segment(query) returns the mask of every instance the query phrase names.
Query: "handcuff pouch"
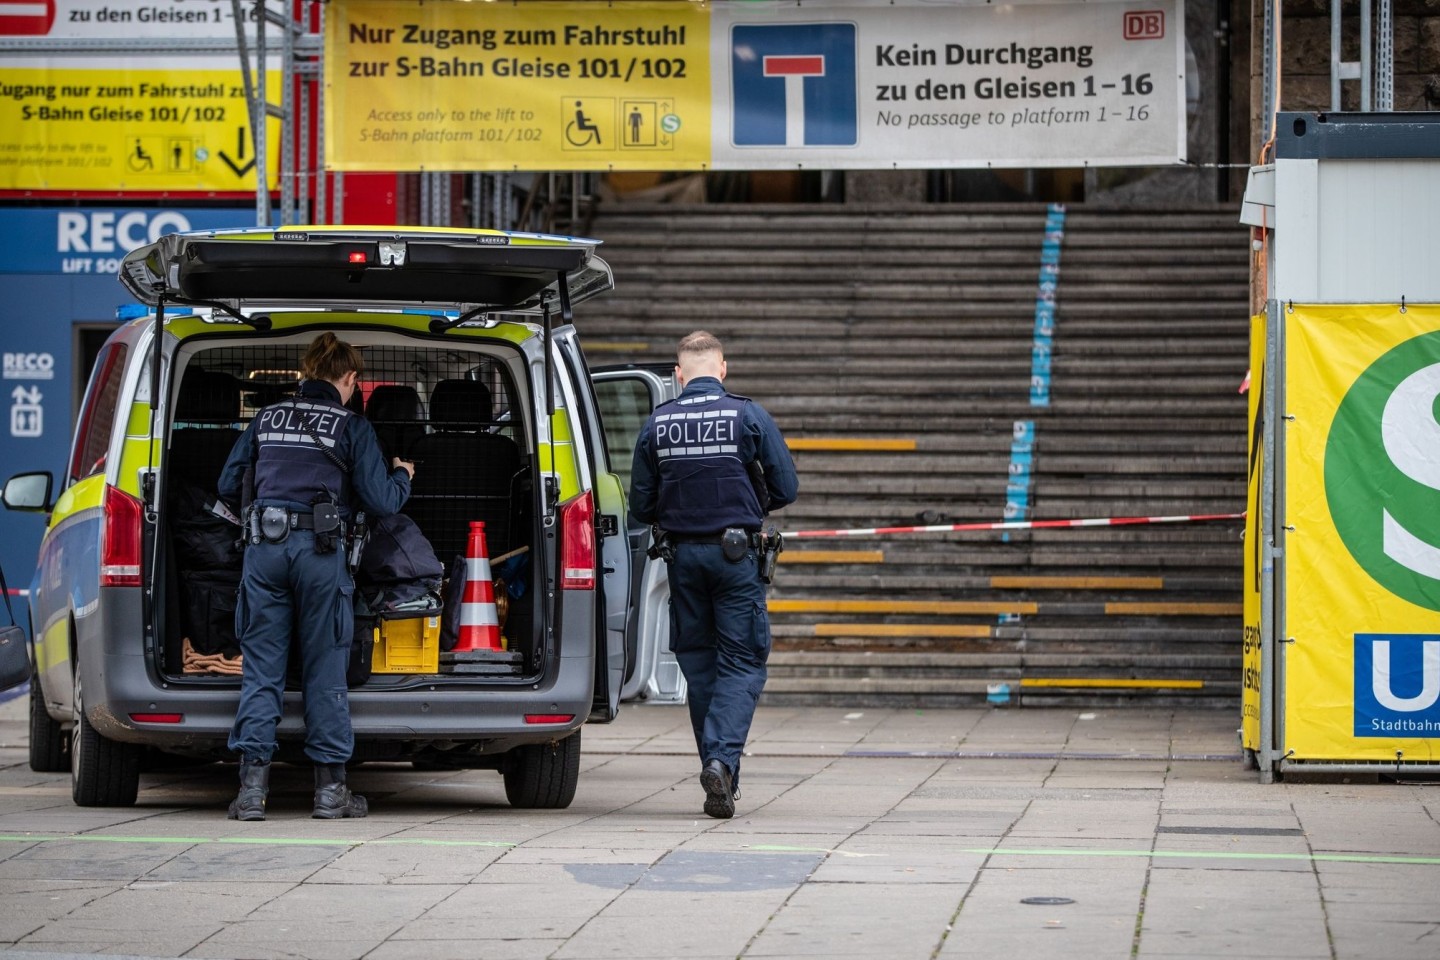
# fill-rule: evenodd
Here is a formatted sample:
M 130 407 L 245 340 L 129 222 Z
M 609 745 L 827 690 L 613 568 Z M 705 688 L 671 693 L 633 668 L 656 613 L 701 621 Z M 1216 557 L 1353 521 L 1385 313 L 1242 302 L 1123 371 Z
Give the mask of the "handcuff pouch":
M 722 552 L 726 560 L 731 563 L 741 562 L 746 557 L 750 544 L 750 538 L 748 532 L 741 528 L 726 528 L 723 532 L 721 540 Z
M 275 543 L 281 543 L 287 538 L 291 527 L 290 513 L 286 508 L 277 506 L 264 506 L 259 509 L 259 528 L 261 536 L 268 542 Z

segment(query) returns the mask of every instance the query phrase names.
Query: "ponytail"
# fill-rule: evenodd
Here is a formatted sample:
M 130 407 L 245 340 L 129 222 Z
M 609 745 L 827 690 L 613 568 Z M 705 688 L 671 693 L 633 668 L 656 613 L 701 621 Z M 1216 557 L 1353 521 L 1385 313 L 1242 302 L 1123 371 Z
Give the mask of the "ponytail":
M 301 364 L 301 375 L 308 380 L 338 381 L 353 370 L 358 375 L 363 374 L 363 360 L 359 350 L 351 344 L 340 340 L 330 331 L 316 337 L 308 347 Z

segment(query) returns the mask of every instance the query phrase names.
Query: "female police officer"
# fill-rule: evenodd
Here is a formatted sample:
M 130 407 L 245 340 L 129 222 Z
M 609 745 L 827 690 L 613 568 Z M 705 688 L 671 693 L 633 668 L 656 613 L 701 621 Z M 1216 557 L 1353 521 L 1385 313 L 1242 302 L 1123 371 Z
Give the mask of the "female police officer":
M 699 330 L 679 342 L 676 375 L 683 390 L 677 399 L 656 407 L 638 439 L 633 462 L 630 510 L 638 521 L 658 524 L 674 551 L 666 562 L 671 594 L 671 646 L 687 682 L 690 717 L 702 764 L 700 783 L 706 794 L 704 809 L 711 818 L 731 818 L 738 793 L 740 759 L 765 678 L 771 639 L 758 551 L 763 516 L 794 501 L 799 484 L 785 441 L 768 413 L 751 400 L 725 392 L 726 365 L 720 340 Z M 751 464 L 763 468 L 763 480 L 752 480 Z
M 371 424 L 347 408 L 364 366 L 358 350 L 327 332 L 316 337 L 304 354 L 298 396 L 262 409 L 237 441 L 218 482 L 219 496 L 233 504 L 239 501 L 247 470 L 253 466 L 253 502 L 246 516 L 246 547 L 237 610 L 237 632 L 243 657 L 241 695 L 228 746 L 241 756 L 239 796 L 229 806 L 230 819 L 264 820 L 271 758 L 277 746 L 276 729 L 282 714 L 283 691 L 292 632 L 298 634 L 302 664 L 306 754 L 315 764 L 314 818 L 365 817 L 368 803 L 347 789 L 345 765 L 354 750 L 345 677 L 353 625 L 353 582 L 345 564 L 344 525 L 356 507 L 376 519 L 396 513 L 409 496 L 413 465 L 395 458 L 386 466 Z

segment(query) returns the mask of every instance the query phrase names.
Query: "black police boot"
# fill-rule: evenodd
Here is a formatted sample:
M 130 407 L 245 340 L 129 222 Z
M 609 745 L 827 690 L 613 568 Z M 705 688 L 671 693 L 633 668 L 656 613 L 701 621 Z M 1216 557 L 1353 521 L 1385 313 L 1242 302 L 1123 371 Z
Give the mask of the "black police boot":
M 700 775 L 700 783 L 706 794 L 704 812 L 712 818 L 727 819 L 733 817 L 735 810 L 732 778 L 728 767 L 719 759 L 712 759 L 705 764 Z
M 269 785 L 270 761 L 258 762 L 241 760 L 239 777 L 241 786 L 236 799 L 231 802 L 228 809 L 228 819 L 244 821 L 262 821 L 266 819 L 265 810 Z
M 368 803 L 364 797 L 353 793 L 346 787 L 346 770 L 344 764 L 316 765 L 314 775 L 315 789 L 312 819 L 364 818 L 368 812 Z

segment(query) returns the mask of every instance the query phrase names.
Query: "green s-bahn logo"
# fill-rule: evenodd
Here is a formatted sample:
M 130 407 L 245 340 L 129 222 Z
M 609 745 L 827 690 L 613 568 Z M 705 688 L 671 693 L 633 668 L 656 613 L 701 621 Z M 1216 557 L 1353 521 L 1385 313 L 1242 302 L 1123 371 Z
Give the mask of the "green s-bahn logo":
M 1406 340 L 1375 361 L 1352 385 L 1339 406 L 1326 444 L 1324 476 L 1325 489 L 1332 520 L 1352 558 L 1378 583 L 1396 595 L 1428 609 L 1440 610 L 1440 410 L 1440 330 Z

